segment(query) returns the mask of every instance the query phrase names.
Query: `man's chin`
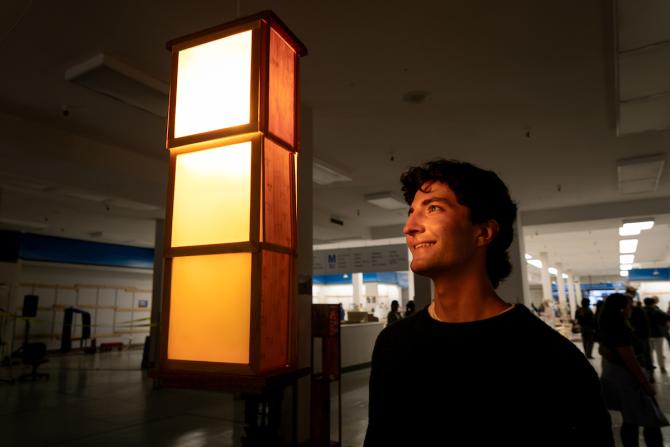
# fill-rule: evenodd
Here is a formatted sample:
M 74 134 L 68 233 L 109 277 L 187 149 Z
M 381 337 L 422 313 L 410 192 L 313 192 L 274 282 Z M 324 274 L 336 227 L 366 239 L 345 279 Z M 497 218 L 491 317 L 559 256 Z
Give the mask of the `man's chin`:
M 417 260 L 413 260 L 410 265 L 410 269 L 415 273 L 419 275 L 424 276 L 430 277 L 433 270 L 431 266 L 426 263 L 422 262 L 418 262 Z

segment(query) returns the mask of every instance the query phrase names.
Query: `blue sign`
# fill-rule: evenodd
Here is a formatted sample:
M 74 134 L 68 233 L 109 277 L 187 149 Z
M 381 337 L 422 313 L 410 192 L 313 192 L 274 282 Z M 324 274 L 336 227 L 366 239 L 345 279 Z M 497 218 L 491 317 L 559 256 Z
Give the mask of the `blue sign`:
M 640 281 L 666 281 L 670 280 L 670 268 L 646 268 L 642 269 L 633 269 L 629 271 L 629 280 Z

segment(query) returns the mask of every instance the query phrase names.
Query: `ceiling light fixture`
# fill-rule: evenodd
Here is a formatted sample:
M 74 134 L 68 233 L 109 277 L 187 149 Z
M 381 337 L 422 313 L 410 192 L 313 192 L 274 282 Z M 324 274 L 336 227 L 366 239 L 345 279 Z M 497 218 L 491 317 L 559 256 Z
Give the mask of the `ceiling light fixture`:
M 649 230 L 653 228 L 655 222 L 655 218 L 642 218 L 638 219 L 627 219 L 623 221 L 623 227 L 621 228 L 628 229 L 635 229 L 641 231 Z
M 661 154 L 630 158 L 617 161 L 617 168 L 619 191 L 623 194 L 632 194 L 656 191 L 665 163 L 665 156 Z
M 620 272 L 620 276 L 623 277 L 627 277 L 629 276 L 629 272 L 626 270 L 621 270 Z
M 638 239 L 626 239 L 624 240 L 620 240 L 619 243 L 619 253 L 622 254 L 630 254 L 635 253 L 638 245 Z
M 633 268 L 633 264 L 620 264 L 620 270 L 631 270 Z
M 317 159 L 313 159 L 313 169 L 312 174 L 313 182 L 322 185 L 327 185 L 339 182 L 350 182 L 352 179 L 337 169 Z
M 634 261 L 634 255 L 632 254 L 627 254 L 625 255 L 620 255 L 620 264 L 632 264 Z
M 381 192 L 379 193 L 369 194 L 365 195 L 365 200 L 370 203 L 383 209 L 390 210 L 407 209 L 408 205 L 402 199 L 399 194 L 397 194 L 390 192 Z
M 533 258 L 530 254 L 526 253 L 525 255 L 525 259 L 528 260 L 534 259 Z
M 527 263 L 537 268 L 541 269 L 543 266 L 542 261 L 538 259 L 531 259 L 527 260 Z
M 169 89 L 167 84 L 146 74 L 141 71 L 122 62 L 104 53 L 99 53 L 91 58 L 81 63 L 68 68 L 65 73 L 65 80 L 72 82 L 96 92 L 160 117 L 166 117 Z
M 548 270 L 549 273 L 553 275 L 557 275 L 558 274 L 558 270 L 554 267 L 549 267 Z
M 619 227 L 619 236 L 623 237 L 639 235 L 640 233 L 640 229 L 635 227 L 625 227 L 621 226 L 623 227 Z

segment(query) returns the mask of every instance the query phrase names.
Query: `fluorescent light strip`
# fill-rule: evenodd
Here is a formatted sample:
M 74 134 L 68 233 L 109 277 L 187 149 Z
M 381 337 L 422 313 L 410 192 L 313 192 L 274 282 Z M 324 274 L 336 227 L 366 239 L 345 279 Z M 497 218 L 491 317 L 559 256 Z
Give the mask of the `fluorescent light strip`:
M 623 227 L 619 227 L 619 236 L 625 237 L 626 236 L 633 236 L 638 235 L 640 234 L 640 230 L 639 228 L 629 227 L 628 228 L 621 226 Z
M 634 255 L 632 254 L 627 254 L 625 255 L 620 255 L 620 264 L 632 264 L 634 261 Z
M 549 273 L 555 275 L 559 274 L 558 273 L 558 270 L 554 267 L 549 267 L 548 270 Z
M 638 239 L 626 239 L 624 240 L 620 240 L 619 243 L 619 250 L 620 254 L 634 254 L 636 251 L 638 244 Z
M 633 267 L 633 265 L 631 264 L 620 264 L 620 270 L 625 270 L 627 271 L 632 269 Z
M 530 259 L 526 261 L 528 262 L 527 263 L 537 268 L 540 268 L 540 270 L 543 266 L 542 261 L 538 259 Z
M 626 270 L 621 270 L 620 272 L 620 276 L 623 277 L 627 277 L 629 276 L 629 272 Z

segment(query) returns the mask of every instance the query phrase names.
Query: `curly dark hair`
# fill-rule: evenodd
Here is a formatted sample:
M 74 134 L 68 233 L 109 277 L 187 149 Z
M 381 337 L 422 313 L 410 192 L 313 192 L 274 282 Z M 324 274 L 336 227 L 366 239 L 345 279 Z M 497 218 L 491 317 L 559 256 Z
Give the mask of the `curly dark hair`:
M 459 203 L 470 209 L 470 221 L 475 224 L 481 224 L 494 219 L 499 225 L 499 232 L 487 248 L 487 259 L 486 266 L 489 279 L 495 289 L 511 273 L 512 268 L 507 251 L 513 239 L 513 227 L 517 211 L 517 206 L 511 198 L 507 187 L 504 183 L 494 172 L 482 169 L 472 164 L 455 160 L 435 159 L 420 166 L 412 167 L 401 175 L 402 190 L 406 202 L 411 205 L 417 191 L 427 183 L 440 182 L 447 184 L 455 194 Z

